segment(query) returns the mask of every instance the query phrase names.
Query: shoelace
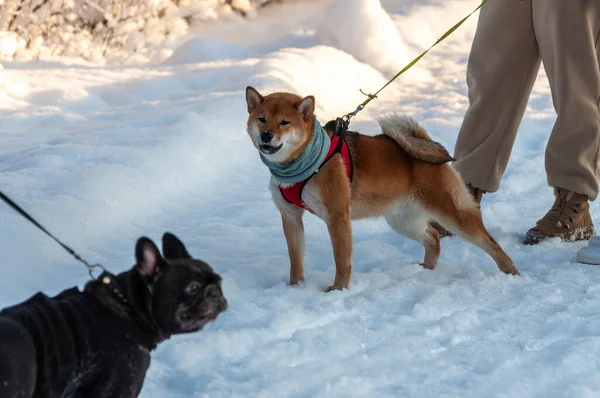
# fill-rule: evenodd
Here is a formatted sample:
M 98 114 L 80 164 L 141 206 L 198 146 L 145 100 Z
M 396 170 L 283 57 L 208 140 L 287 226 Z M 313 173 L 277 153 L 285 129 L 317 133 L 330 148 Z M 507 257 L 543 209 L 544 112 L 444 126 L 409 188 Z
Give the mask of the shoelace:
M 567 208 L 567 200 L 568 192 L 560 193 L 555 203 L 551 209 L 547 214 L 545 218 L 547 218 L 553 221 L 556 221 L 555 228 L 560 228 L 564 227 L 569 230 L 571 227 L 568 222 L 573 223 L 575 222 L 575 218 L 565 213 L 569 210 L 576 214 L 579 213 L 580 203 L 576 203 L 574 208 Z

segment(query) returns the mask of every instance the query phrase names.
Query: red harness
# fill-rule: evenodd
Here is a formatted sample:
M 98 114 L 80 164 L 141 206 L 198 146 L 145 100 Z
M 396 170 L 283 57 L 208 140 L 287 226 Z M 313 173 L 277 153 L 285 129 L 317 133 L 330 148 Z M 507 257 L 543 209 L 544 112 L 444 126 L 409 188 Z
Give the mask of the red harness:
M 323 167 L 335 154 L 340 153 L 342 156 L 348 179 L 352 182 L 353 174 L 353 169 L 350 151 L 348 145 L 344 139 L 338 135 L 334 135 L 331 139 L 330 147 L 326 156 L 319 169 Z M 280 187 L 280 192 L 285 200 L 290 203 L 314 213 L 306 204 L 302 199 L 302 191 L 307 183 L 316 173 L 315 171 L 311 176 L 304 180 L 285 187 Z

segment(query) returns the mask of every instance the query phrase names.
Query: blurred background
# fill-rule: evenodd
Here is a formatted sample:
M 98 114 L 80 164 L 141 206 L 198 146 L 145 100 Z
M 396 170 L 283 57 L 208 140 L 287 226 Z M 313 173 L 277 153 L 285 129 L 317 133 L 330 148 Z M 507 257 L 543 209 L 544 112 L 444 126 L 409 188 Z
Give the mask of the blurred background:
M 0 59 L 22 61 L 52 59 L 60 56 L 79 57 L 90 62 L 116 64 L 128 62 L 140 63 L 159 60 L 179 41 L 197 27 L 220 22 L 252 18 L 274 4 L 294 1 L 290 0 L 0 0 Z

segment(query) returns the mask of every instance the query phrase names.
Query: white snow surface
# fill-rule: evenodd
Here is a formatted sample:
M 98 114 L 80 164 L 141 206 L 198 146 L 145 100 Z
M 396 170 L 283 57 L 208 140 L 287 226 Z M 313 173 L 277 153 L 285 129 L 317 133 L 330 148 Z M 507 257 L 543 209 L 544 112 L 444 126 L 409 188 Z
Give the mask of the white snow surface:
M 357 60 L 374 65 L 390 77 L 394 75 L 405 65 L 409 62 L 408 51 L 391 17 L 383 8 L 379 0 L 335 0 L 324 13 L 324 17 L 316 30 L 315 35 L 322 44 L 336 47 L 353 55 Z
M 267 190 L 269 175 L 245 132 L 246 110 L 244 93 L 247 84 L 266 93 L 282 89 L 317 97 L 317 114 L 322 122 L 354 109 L 364 98 L 357 90 L 373 91 L 386 81 L 378 67 L 356 59 L 354 51 L 322 45 L 309 21 L 297 17 L 298 3 L 290 9 L 282 6 L 271 20 L 264 16 L 247 23 L 248 29 L 218 27 L 232 54 L 219 50 L 211 34 L 199 39 L 165 65 L 141 67 L 68 66 L 58 63 L 4 63 L 0 74 L 0 189 L 30 211 L 39 221 L 87 258 L 119 273 L 132 266 L 135 240 L 145 234 L 158 242 L 164 230 L 178 234 L 193 255 L 211 264 L 222 276 L 229 309 L 200 333 L 174 337 L 155 350 L 142 393 L 142 398 L 219 397 L 595 397 L 600 395 L 600 268 L 575 262 L 576 253 L 585 243 L 562 243 L 554 239 L 532 247 L 520 243 L 525 231 L 548 210 L 553 198 L 544 175 L 544 147 L 555 116 L 543 70 L 537 81 L 500 192 L 485 196 L 482 207 L 485 224 L 522 272 L 520 277 L 505 276 L 484 252 L 458 238 L 444 239 L 438 267 L 432 271 L 420 268 L 423 252 L 421 245 L 398 236 L 380 219 L 354 222 L 354 273 L 350 290 L 325 294 L 324 290 L 333 280 L 335 267 L 326 225 L 311 215 L 305 217 L 307 244 L 305 284 L 288 287 L 288 256 L 278 214 Z M 392 111 L 407 112 L 451 151 L 467 104 L 465 77 L 467 59 L 477 16 L 420 61 L 421 72 L 409 70 L 352 121 L 352 129 L 376 135 L 375 115 Z M 51 295 L 87 281 L 87 271 L 53 242 L 9 208 L 0 204 L 0 308 L 20 302 L 39 291 Z M 477 5 L 478 1 L 389 1 L 382 1 L 412 57 L 432 42 L 447 28 Z M 288 14 L 290 34 L 267 35 L 270 28 L 277 32 Z M 326 12 L 329 2 L 310 2 L 311 13 Z M 194 53 L 201 48 L 218 49 L 210 55 Z

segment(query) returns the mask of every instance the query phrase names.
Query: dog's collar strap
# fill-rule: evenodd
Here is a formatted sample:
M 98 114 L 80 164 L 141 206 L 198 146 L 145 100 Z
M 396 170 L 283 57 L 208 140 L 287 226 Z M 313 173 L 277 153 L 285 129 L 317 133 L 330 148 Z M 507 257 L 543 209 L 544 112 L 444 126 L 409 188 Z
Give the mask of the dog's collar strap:
M 108 287 L 113 296 L 119 303 L 127 313 L 129 318 L 141 328 L 141 329 L 146 330 L 152 334 L 152 342 L 148 342 L 146 345 L 148 349 L 153 350 L 157 344 L 167 339 L 155 322 L 141 319 L 136 313 L 134 306 L 125 296 L 120 289 L 118 283 L 117 278 L 112 274 L 105 270 L 98 278 L 98 280 Z M 150 293 L 152 291 L 152 287 L 148 284 L 147 287 Z M 153 309 L 149 308 L 147 312 L 151 313 Z
M 129 301 L 127 299 L 124 294 L 120 290 L 115 276 L 107 271 L 104 271 L 98 278 L 101 282 L 109 288 L 114 297 L 118 300 L 120 304 L 129 309 L 130 305 Z
M 297 158 L 290 162 L 283 163 L 268 161 L 262 153 L 260 156 L 263 162 L 269 169 L 271 173 L 280 183 L 287 184 L 294 184 L 307 179 L 317 171 L 326 157 L 330 146 L 329 137 L 323 128 L 317 120 L 316 116 L 314 116 L 313 129 L 313 136 L 311 140 Z

